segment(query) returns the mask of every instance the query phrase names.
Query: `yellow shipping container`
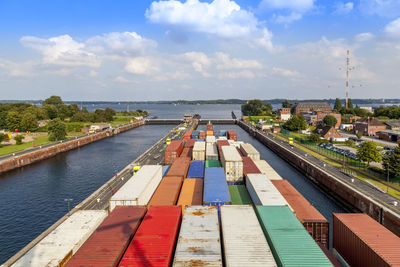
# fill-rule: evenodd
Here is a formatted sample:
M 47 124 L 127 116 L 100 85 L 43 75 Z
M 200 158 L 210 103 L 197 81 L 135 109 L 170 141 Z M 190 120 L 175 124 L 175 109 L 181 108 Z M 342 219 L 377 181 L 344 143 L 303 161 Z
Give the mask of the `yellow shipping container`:
M 214 132 L 212 131 L 207 131 L 206 134 L 206 136 L 214 136 Z

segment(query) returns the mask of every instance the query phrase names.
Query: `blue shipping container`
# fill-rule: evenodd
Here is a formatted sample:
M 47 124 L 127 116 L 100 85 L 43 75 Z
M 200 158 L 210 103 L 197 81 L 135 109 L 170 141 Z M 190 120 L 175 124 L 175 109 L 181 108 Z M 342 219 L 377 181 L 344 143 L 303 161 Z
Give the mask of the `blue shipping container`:
M 206 140 L 204 139 L 197 139 L 197 141 L 201 141 L 204 142 Z
M 205 161 L 199 160 L 194 160 L 193 162 L 192 160 L 188 171 L 187 178 L 204 178 Z
M 225 204 L 231 204 L 231 200 L 228 187 L 226 180 L 224 168 L 205 168 L 204 184 L 203 197 L 203 205 L 210 206 L 219 206 Z
M 162 166 L 162 177 L 164 177 L 170 168 L 171 165 L 164 165 L 166 166 Z
M 219 136 L 226 136 L 227 135 L 226 130 L 220 130 L 219 132 Z
M 193 132 L 192 130 L 192 135 L 197 135 L 198 136 L 199 135 L 199 131 L 198 130 L 194 130 Z
M 198 135 L 191 135 L 191 139 L 198 139 Z

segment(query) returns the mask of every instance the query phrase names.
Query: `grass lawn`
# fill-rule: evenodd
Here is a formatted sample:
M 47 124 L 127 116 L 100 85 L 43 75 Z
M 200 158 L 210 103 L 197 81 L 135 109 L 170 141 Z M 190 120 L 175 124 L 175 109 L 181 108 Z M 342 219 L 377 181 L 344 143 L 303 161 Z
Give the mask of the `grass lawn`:
M 25 149 L 33 147 L 32 144 L 32 142 L 28 142 L 20 145 L 7 145 L 0 148 L 0 155 L 5 155 L 21 151 L 25 150 Z M 34 145 L 37 146 L 44 145 L 52 142 L 48 140 L 48 136 L 39 136 L 35 138 L 34 139 Z
M 135 118 L 131 116 L 114 116 L 114 120 L 109 124 L 113 127 L 124 124 L 135 121 Z

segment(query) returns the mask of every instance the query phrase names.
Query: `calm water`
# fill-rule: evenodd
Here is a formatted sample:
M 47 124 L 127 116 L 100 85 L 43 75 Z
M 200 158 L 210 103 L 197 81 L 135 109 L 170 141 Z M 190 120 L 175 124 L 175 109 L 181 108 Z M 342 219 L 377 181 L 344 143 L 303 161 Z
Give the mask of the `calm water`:
M 169 131 L 173 127 L 162 125 L 143 126 L 110 138 L 102 140 L 72 151 L 60 154 L 55 157 L 0 176 L 0 265 L 60 218 L 67 212 L 67 203 L 63 200 L 68 197 L 73 199 L 71 206 L 75 206 L 96 190 L 113 176 L 117 171 L 122 169 L 145 151 Z

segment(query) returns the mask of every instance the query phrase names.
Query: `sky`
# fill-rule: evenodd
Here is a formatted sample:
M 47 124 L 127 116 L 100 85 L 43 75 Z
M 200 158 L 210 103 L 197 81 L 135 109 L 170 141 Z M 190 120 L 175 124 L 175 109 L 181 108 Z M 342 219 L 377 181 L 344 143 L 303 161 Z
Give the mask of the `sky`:
M 400 0 L 351 0 L 347 1 L 323 0 L 180 0 L 149 1 L 143 0 L 0 0 L 0 99 L 44 99 L 51 95 L 59 95 L 65 100 L 100 100 L 117 101 L 223 99 L 237 98 L 244 99 L 268 99 L 279 98 L 298 99 L 343 98 L 345 94 L 346 51 L 350 50 L 350 98 L 400 98 Z

